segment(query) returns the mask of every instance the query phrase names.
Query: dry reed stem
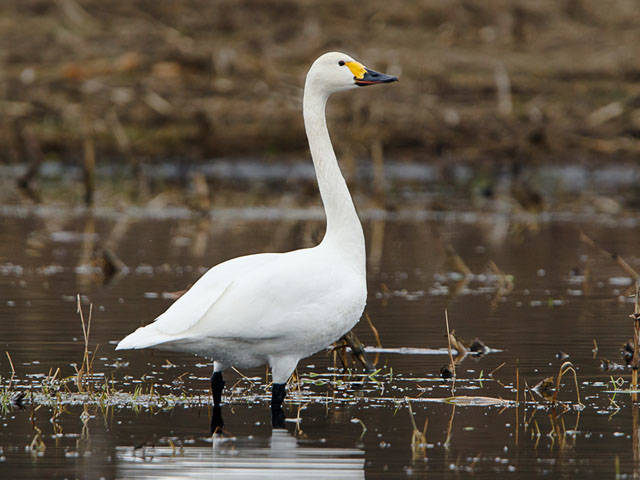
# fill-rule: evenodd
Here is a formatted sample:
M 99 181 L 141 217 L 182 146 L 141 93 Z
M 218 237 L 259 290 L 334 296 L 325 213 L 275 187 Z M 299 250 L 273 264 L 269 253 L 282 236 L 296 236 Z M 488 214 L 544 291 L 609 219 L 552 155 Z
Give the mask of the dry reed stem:
M 589 237 L 582 231 L 580 233 L 580 240 L 584 243 L 599 251 L 603 255 L 615 261 L 626 272 L 636 281 L 640 281 L 640 274 L 627 263 L 621 256 L 616 253 L 612 253 L 604 249 L 597 244 Z
M 449 447 L 451 442 L 452 432 L 453 423 L 455 415 L 456 407 L 455 403 L 452 407 L 452 410 L 448 424 L 447 432 L 447 436 L 443 445 L 447 450 Z
M 557 402 L 557 397 L 559 392 L 561 379 L 568 372 L 572 372 L 574 380 L 576 390 L 577 400 L 578 405 L 584 406 L 581 401 L 580 397 L 578 380 L 577 379 L 577 373 L 572 363 L 567 361 L 562 364 L 556 377 L 555 390 L 552 399 L 553 403 Z
M 466 264 L 460 255 L 456 251 L 451 244 L 445 244 L 445 251 L 447 255 L 451 262 L 452 267 L 457 271 L 463 274 L 465 277 L 472 276 L 473 274 L 470 268 Z
M 382 348 L 382 344 L 380 338 L 379 333 L 377 329 L 374 325 L 368 313 L 365 313 L 365 318 L 368 322 L 369 326 L 373 333 L 376 341 L 376 345 L 378 348 Z M 380 355 L 380 352 L 377 352 L 372 363 L 375 367 L 378 363 Z
M 302 392 L 300 377 L 297 368 L 296 368 L 288 380 L 287 385 L 287 386 L 292 385 L 295 387 L 295 390 L 300 396 Z
M 498 287 L 494 298 L 492 303 L 496 303 L 502 297 L 508 294 L 513 290 L 514 286 L 513 282 L 512 277 L 506 275 L 497 265 L 493 260 L 490 260 L 488 264 L 491 271 L 496 275 L 498 282 Z
M 77 293 L 77 312 L 80 317 L 83 331 L 84 345 L 84 349 L 83 358 L 81 366 L 77 371 L 76 380 L 77 388 L 80 393 L 84 393 L 85 375 L 92 375 L 92 366 L 97 350 L 94 352 L 90 361 L 89 356 L 89 340 L 92 316 L 92 304 L 90 304 L 88 318 L 86 322 L 84 316 L 81 304 L 80 295 Z
M 18 187 L 21 190 L 35 203 L 40 203 L 42 199 L 33 182 L 37 176 L 40 168 L 40 164 L 44 161 L 44 155 L 37 138 L 28 126 L 24 126 L 17 120 L 14 125 L 16 132 L 16 136 L 20 147 L 22 156 L 28 159 L 27 169 L 25 173 L 17 179 Z
M 83 179 L 85 188 L 84 201 L 86 206 L 90 206 L 94 204 L 95 182 L 95 172 L 96 164 L 95 145 L 93 137 L 91 134 L 86 134 L 84 139 L 83 146 L 84 155 L 83 160 Z
M 513 105 L 511 91 L 511 82 L 505 66 L 502 62 L 497 62 L 494 68 L 494 76 L 497 94 L 497 110 L 499 115 L 503 117 L 509 117 L 513 111 Z
M 253 385 L 254 385 L 254 382 L 248 377 L 240 371 L 235 367 L 232 366 L 231 369 L 239 375 L 244 379 L 248 381 Z
M 347 348 L 343 348 L 339 350 L 338 355 L 339 358 L 341 362 L 343 370 L 348 370 L 350 366 L 345 351 L 346 353 L 346 349 Z M 344 340 L 345 342 L 345 347 L 346 347 L 348 341 Z
M 15 368 L 10 355 L 8 351 L 5 351 L 7 357 L 10 364 L 12 373 L 11 372 L 11 377 L 9 383 L 8 390 L 11 390 L 12 386 L 15 376 Z
M 365 314 L 365 318 L 367 321 L 374 335 L 376 342 L 376 346 L 381 349 L 382 345 L 380 338 L 379 333 L 377 329 L 374 325 L 370 317 L 366 312 Z
M 531 402 L 535 403 L 537 401 L 535 396 L 534 395 L 533 389 L 527 385 L 528 389 L 527 391 L 528 391 L 530 398 Z M 525 395 L 525 402 L 526 400 L 526 393 Z
M 634 313 L 629 316 L 634 320 L 634 335 L 633 339 L 634 343 L 634 349 L 632 361 L 632 378 L 631 387 L 633 391 L 637 390 L 638 382 L 638 373 L 639 361 L 640 359 L 638 350 L 640 342 L 640 296 L 639 292 L 640 288 L 640 281 L 636 280 L 636 287 L 634 307 Z M 632 401 L 637 402 L 637 393 L 632 393 Z
M 469 351 L 463 340 L 458 338 L 456 334 L 455 330 L 452 330 L 449 335 L 450 341 L 451 341 L 452 349 L 454 349 L 458 352 L 455 358 L 455 364 L 461 363 L 467 355 Z
M 239 384 L 244 380 L 248 381 L 250 384 L 250 389 L 254 389 L 255 383 L 251 379 L 241 372 L 235 367 L 232 366 L 231 369 L 242 377 L 236 381 L 231 387 L 227 389 L 228 393 L 227 398 L 228 403 L 231 403 L 234 396 L 235 387 Z M 268 374 L 265 374 L 265 384 L 268 379 Z M 190 372 L 184 372 L 179 378 L 185 375 Z M 209 385 L 209 389 L 211 393 L 211 385 Z
M 527 420 L 526 414 L 526 410 L 523 419 L 523 423 L 525 431 L 525 433 L 532 424 L 534 418 L 537 412 L 537 408 L 533 408 L 531 413 L 528 419 Z
M 506 362 L 502 362 L 499 366 L 492 370 L 488 375 L 489 377 L 493 376 L 496 372 L 506 365 Z
M 515 439 L 515 444 L 518 445 L 519 435 L 519 379 L 519 369 L 520 368 L 516 367 L 516 393 L 515 416 L 515 426 L 516 430 Z
M 361 363 L 367 372 L 370 372 L 374 370 L 373 366 L 366 357 L 364 346 L 353 331 L 353 329 L 346 334 L 341 338 L 344 342 L 344 347 L 349 346 L 351 350 L 352 356 Z M 343 360 L 343 364 L 347 369 L 346 362 L 346 356 Z M 346 355 L 345 352 L 346 348 L 342 348 L 342 354 Z
M 445 308 L 445 319 L 447 332 L 448 348 L 448 352 L 449 356 L 452 375 L 452 381 L 451 392 L 452 396 L 455 396 L 455 381 L 456 377 L 455 364 L 452 353 L 451 344 L 450 328 L 449 327 L 448 312 Z
M 361 440 L 364 436 L 367 431 L 367 427 L 366 426 L 362 420 L 356 417 L 355 417 L 351 419 L 352 424 L 354 422 L 358 422 L 361 426 L 362 430 L 361 434 L 359 438 Z
M 192 179 L 196 208 L 200 212 L 208 212 L 211 207 L 211 201 L 210 190 L 205 176 L 201 173 L 195 173 Z
M 44 452 L 46 449 L 46 445 L 42 437 L 42 430 L 37 426 L 33 424 L 33 428 L 35 432 L 34 438 L 33 438 L 29 448 L 33 452 Z
M 308 401 L 307 403 L 298 406 L 297 411 L 295 422 L 296 424 L 296 435 L 301 435 L 304 433 L 301 426 L 302 420 L 301 415 L 301 411 L 308 405 Z
M 415 421 L 413 411 L 408 397 L 404 397 L 407 404 L 412 425 L 412 435 L 411 444 L 413 457 L 414 459 L 426 456 L 426 445 L 427 447 L 426 431 L 428 427 L 428 416 L 426 419 L 422 431 L 419 430 Z

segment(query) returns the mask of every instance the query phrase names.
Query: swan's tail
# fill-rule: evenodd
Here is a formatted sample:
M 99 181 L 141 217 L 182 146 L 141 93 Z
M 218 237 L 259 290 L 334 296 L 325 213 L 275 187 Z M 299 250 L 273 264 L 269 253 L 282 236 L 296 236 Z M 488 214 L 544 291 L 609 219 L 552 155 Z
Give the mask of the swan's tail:
M 175 340 L 175 336 L 168 335 L 158 331 L 155 325 L 153 323 L 139 328 L 120 341 L 114 350 L 135 349 L 139 349 L 151 347 L 171 341 Z

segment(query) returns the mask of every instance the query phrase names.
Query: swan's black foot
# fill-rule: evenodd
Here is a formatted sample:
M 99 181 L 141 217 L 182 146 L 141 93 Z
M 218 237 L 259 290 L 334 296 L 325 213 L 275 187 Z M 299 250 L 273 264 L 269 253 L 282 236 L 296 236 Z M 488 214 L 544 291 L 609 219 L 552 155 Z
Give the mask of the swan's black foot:
M 274 383 L 272 386 L 272 400 L 271 404 L 272 420 L 272 428 L 285 428 L 285 416 L 284 412 L 282 408 L 282 404 L 286 395 L 286 384 L 278 384 Z
M 211 387 L 214 405 L 220 406 L 221 401 L 221 397 L 225 384 L 222 376 L 222 372 L 214 372 L 211 378 Z
M 221 412 L 221 408 L 219 404 L 213 406 L 211 422 L 211 434 L 217 433 L 221 433 L 224 427 L 224 423 Z

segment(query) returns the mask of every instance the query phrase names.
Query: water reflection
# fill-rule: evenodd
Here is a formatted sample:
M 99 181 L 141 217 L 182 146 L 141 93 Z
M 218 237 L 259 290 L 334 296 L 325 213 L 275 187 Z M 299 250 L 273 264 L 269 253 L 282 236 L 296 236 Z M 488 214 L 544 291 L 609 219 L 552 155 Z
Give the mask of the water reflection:
M 622 476 L 638 475 L 640 452 L 638 405 L 625 394 L 608 391 L 611 377 L 631 375 L 622 364 L 603 373 L 599 364 L 617 365 L 621 345 L 630 335 L 627 319 L 633 300 L 626 292 L 633 284 L 630 272 L 580 239 L 581 229 L 607 252 L 618 252 L 636 272 L 640 267 L 637 246 L 639 217 L 622 218 L 617 225 L 603 216 L 540 215 L 538 229 L 528 228 L 521 214 L 362 210 L 368 248 L 369 296 L 367 310 L 377 334 L 363 320 L 355 331 L 371 355 L 379 355 L 379 372 L 371 377 L 334 371 L 333 355 L 323 352 L 301 363 L 301 390 L 286 407 L 293 418 L 298 408 L 306 430 L 296 438 L 268 433 L 268 392 L 264 368 L 242 372 L 247 378 L 230 376 L 229 392 L 221 411 L 237 439 L 222 439 L 213 447 L 205 442 L 211 366 L 204 360 L 188 355 L 138 352 L 135 359 L 117 356 L 112 342 L 154 318 L 211 265 L 238 255 L 262 251 L 283 251 L 314 244 L 323 233 L 322 211 L 315 209 L 218 209 L 203 218 L 178 208 L 116 210 L 98 207 L 92 212 L 39 207 L 31 210 L 0 206 L 0 323 L 3 327 L 0 373 L 6 380 L 12 373 L 5 352 L 9 352 L 17 373 L 13 386 L 35 394 L 48 405 L 32 407 L 27 395 L 24 410 L 15 409 L 4 416 L 0 447 L 10 472 L 1 478 L 114 478 L 117 464 L 119 478 L 262 477 L 325 478 L 333 471 L 338 478 L 363 478 L 363 457 L 369 475 L 399 478 L 412 475 L 453 476 L 468 472 L 496 477 L 516 469 L 519 478 L 611 475 L 616 467 Z M 56 394 L 43 379 L 60 368 L 58 379 L 75 379 L 74 365 L 83 358 L 83 336 L 75 305 L 77 292 L 94 303 L 91 343 L 95 371 L 112 393 L 111 414 L 103 414 L 96 403 L 83 410 L 64 387 Z M 450 396 L 450 383 L 441 379 L 439 372 L 448 355 L 443 310 L 447 308 L 452 328 L 467 340 L 477 337 L 498 351 L 457 364 L 456 394 L 520 400 L 519 409 L 500 405 L 450 405 L 429 401 Z M 563 351 L 578 369 L 583 412 L 541 409 L 527 388 L 558 372 Z M 104 272 L 99 270 L 101 250 L 113 251 L 128 268 L 106 285 Z M 429 418 L 426 442 L 412 442 L 413 423 L 400 412 L 406 396 L 412 398 L 419 432 Z M 364 445 L 357 454 L 323 448 L 314 455 L 312 447 L 352 445 Z M 573 403 L 576 388 L 569 377 L 560 398 Z M 38 427 L 47 450 L 29 451 Z M 112 448 L 147 442 L 165 446 L 152 449 Z M 154 439 L 169 434 L 178 448 Z M 302 435 L 326 438 L 326 443 L 304 441 Z
M 162 479 L 244 479 L 263 478 L 296 479 L 334 478 L 345 479 L 364 479 L 364 451 L 360 449 L 342 449 L 317 447 L 315 441 L 307 446 L 284 430 L 274 430 L 270 439 L 248 437 L 242 438 L 214 436 L 210 447 L 182 447 L 168 446 L 135 448 L 122 446 L 116 447 L 117 469 L 117 478 Z

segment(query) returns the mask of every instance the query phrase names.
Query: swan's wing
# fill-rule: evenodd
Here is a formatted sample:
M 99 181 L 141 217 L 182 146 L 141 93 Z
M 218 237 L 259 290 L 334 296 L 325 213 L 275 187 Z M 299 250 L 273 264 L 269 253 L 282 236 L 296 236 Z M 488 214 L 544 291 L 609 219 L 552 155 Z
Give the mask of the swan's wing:
M 206 313 L 230 288 L 236 279 L 249 275 L 251 271 L 258 269 L 281 255 L 277 253 L 264 253 L 235 258 L 214 266 L 203 275 L 195 284 L 152 323 L 144 327 L 139 328 L 119 342 L 116 350 L 122 349 L 145 348 L 182 338 L 186 332 L 199 322 Z
M 237 278 L 189 331 L 184 332 L 184 338 L 223 338 L 250 341 L 288 337 L 303 330 L 330 329 L 330 325 L 321 326 L 317 323 L 359 316 L 366 300 L 366 286 L 353 271 L 329 260 L 313 249 L 304 249 L 283 254 L 272 262 L 266 263 L 245 275 Z
M 154 324 L 157 331 L 169 335 L 176 335 L 188 330 L 200 320 L 203 316 L 224 294 L 237 278 L 241 278 L 253 270 L 258 269 L 266 263 L 271 261 L 281 254 L 266 253 L 246 256 L 235 258 L 215 266 L 210 269 L 183 295 L 177 300 L 162 314 L 155 319 Z

